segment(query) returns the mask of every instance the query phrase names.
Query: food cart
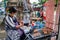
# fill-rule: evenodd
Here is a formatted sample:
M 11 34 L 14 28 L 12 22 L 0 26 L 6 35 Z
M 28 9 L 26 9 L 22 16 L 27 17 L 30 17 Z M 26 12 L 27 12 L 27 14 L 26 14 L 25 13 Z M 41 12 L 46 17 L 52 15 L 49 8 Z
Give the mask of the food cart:
M 25 34 L 27 35 L 25 39 L 26 40 L 51 40 L 51 37 L 59 35 L 58 34 L 58 32 L 56 33 L 53 32 L 52 29 L 44 27 L 45 28 L 39 29 L 34 29 L 32 32 L 30 29 L 31 32 Z

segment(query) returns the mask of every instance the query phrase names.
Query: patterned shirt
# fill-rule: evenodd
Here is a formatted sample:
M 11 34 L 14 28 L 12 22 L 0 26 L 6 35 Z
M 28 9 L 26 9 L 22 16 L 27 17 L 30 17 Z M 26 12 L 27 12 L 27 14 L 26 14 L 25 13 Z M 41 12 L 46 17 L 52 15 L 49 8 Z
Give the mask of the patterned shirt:
M 17 21 L 15 17 L 12 17 L 8 15 L 7 17 L 6 15 L 5 22 L 5 28 L 7 33 L 7 37 L 6 40 L 20 40 L 20 35 L 21 37 L 20 33 L 22 32 L 18 31 L 20 29 L 16 29 L 16 21 Z

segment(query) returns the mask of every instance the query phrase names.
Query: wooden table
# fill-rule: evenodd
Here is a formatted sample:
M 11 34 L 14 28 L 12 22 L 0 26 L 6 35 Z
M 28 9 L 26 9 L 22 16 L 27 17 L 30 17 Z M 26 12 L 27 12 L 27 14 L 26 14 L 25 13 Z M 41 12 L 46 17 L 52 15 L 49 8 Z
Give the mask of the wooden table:
M 38 18 L 35 17 L 36 18 L 31 18 L 31 20 L 37 21 Z M 42 18 L 40 18 L 38 19 L 42 20 Z

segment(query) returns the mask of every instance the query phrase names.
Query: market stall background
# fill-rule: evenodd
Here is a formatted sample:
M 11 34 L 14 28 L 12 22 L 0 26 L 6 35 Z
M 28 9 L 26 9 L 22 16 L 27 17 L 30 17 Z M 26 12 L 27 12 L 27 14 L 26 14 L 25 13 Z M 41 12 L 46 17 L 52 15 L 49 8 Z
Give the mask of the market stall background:
M 49 27 L 54 29 L 54 31 L 58 31 L 58 25 L 55 24 L 58 24 L 58 20 L 59 16 L 58 17 L 59 13 L 55 13 L 57 12 L 53 9 L 55 9 L 54 4 L 55 6 L 54 0 L 49 0 L 45 3 L 44 7 L 45 5 L 46 9 L 44 12 L 46 11 L 46 27 Z M 55 30 L 56 27 L 57 30 Z M 5 3 L 5 5 L 6 5 L 6 4 Z M 51 6 L 52 6 L 52 7 L 51 8 Z M 56 7 L 56 9 L 57 9 L 57 8 Z M 58 11 L 59 11 L 59 10 L 58 9 Z M 20 16 L 20 15 L 19 14 L 19 16 Z

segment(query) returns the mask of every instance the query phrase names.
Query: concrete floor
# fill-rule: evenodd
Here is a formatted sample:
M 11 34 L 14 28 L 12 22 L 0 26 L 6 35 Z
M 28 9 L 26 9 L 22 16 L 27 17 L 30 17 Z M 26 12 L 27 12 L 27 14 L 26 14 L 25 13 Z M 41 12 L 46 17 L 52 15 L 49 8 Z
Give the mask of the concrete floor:
M 58 40 L 60 40 L 60 14 L 59 17 L 59 33 Z
M 6 36 L 6 32 L 3 30 L 1 31 L 0 32 L 0 40 L 5 40 Z

